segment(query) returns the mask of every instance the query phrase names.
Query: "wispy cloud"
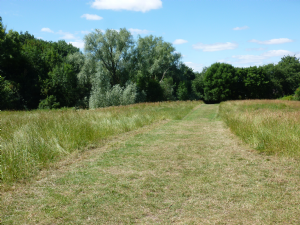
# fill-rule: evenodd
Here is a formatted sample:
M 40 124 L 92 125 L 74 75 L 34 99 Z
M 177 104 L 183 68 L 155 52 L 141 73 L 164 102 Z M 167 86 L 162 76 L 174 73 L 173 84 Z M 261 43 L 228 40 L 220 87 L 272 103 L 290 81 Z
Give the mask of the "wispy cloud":
M 42 28 L 41 31 L 43 32 L 54 33 L 54 31 L 53 31 L 49 28 Z
M 246 51 L 262 51 L 267 50 L 267 48 L 247 48 Z
M 128 30 L 133 34 L 148 34 L 150 31 L 144 29 L 144 30 L 139 29 L 129 28 Z
M 277 39 L 273 39 L 264 41 L 260 41 L 255 39 L 250 40 L 249 42 L 261 44 L 265 45 L 280 44 L 286 43 L 293 42 L 293 40 L 286 38 L 281 38 Z
M 97 9 L 101 9 L 120 10 L 124 10 L 137 11 L 146 12 L 154 9 L 158 9 L 162 7 L 162 1 L 160 0 L 96 0 L 92 3 L 92 7 Z
M 184 64 L 185 64 L 189 67 L 193 69 L 195 71 L 201 72 L 204 66 L 203 64 L 199 63 L 188 62 L 184 62 Z
M 250 28 L 248 26 L 244 26 L 242 27 L 236 27 L 232 29 L 234 30 L 245 30 Z
M 84 14 L 80 17 L 82 18 L 86 18 L 88 20 L 102 20 L 103 18 L 97 15 L 93 14 Z
M 232 64 L 248 66 L 255 65 L 260 65 L 262 64 L 267 60 L 273 57 L 281 57 L 289 55 L 294 55 L 294 53 L 290 51 L 286 50 L 271 50 L 258 55 L 233 55 L 232 58 L 236 60 L 232 61 L 228 60 L 219 60 L 219 62 L 224 62 Z
M 177 39 L 172 43 L 175 45 L 187 43 L 189 41 L 182 39 Z
M 81 34 L 88 34 L 92 32 L 89 31 L 81 31 Z
M 77 40 L 73 42 L 67 42 L 78 48 L 83 49 L 84 47 L 84 41 L 80 40 Z
M 60 37 L 62 39 L 76 39 L 76 37 L 72 34 L 68 32 L 64 32 L 61 30 L 57 32 L 59 34 L 64 36 Z
M 200 49 L 204 51 L 205 52 L 219 51 L 226 50 L 235 49 L 239 46 L 238 45 L 237 43 L 225 42 L 227 43 L 220 43 L 208 44 L 198 43 L 194 45 L 193 46 L 194 49 L 200 50 Z

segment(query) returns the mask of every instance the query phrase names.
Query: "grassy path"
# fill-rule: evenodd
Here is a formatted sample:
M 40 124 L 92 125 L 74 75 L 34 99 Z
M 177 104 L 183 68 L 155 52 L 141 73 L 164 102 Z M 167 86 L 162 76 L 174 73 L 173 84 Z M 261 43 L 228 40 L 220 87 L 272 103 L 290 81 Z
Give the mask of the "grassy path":
M 175 120 L 134 133 L 110 144 L 103 148 L 96 149 L 91 152 L 83 159 L 75 162 L 56 170 L 52 171 L 30 184 L 16 186 L 14 190 L 5 192 L 2 196 L 3 223 L 8 224 L 129 224 L 133 223 L 146 224 L 247 224 L 300 224 L 300 171 L 299 162 L 288 159 L 261 155 L 243 145 L 224 127 L 224 123 L 216 118 L 218 105 L 201 105 L 182 120 Z

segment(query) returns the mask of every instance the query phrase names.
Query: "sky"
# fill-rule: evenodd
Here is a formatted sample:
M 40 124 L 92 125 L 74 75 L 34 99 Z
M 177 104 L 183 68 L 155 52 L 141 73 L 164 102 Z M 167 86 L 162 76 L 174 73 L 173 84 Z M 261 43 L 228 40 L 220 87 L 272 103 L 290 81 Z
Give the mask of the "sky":
M 63 39 L 84 51 L 84 44 L 83 37 L 96 29 L 104 30 L 125 28 L 130 31 L 136 40 L 139 35 L 143 37 L 149 35 L 163 37 L 164 41 L 172 43 L 176 50 L 182 54 L 182 61 L 187 65 L 197 71 L 201 72 L 204 66 L 208 67 L 215 62 L 225 62 L 237 67 L 257 66 L 272 63 L 278 63 L 283 56 L 290 55 L 300 58 L 300 0 L 0 0 L 0 15 L 8 30 L 28 32 L 36 37 L 48 41 L 57 41 Z

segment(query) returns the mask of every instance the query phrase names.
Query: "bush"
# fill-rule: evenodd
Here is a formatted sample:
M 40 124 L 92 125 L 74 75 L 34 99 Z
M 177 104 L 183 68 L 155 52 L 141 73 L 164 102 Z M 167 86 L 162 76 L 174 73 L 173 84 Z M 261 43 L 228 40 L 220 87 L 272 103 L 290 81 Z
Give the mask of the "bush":
M 47 96 L 47 98 L 41 101 L 39 104 L 38 108 L 41 109 L 53 109 L 58 108 L 60 107 L 60 103 L 58 102 L 57 101 L 55 96 L 51 95 L 49 96 Z
M 294 97 L 294 100 L 300 101 L 300 87 L 296 89 Z
M 100 87 L 96 88 L 93 89 L 91 95 L 89 103 L 89 107 L 91 108 L 95 108 L 113 106 L 126 105 L 133 104 L 135 103 L 144 101 L 144 100 L 146 96 L 144 92 L 140 93 L 138 91 L 137 87 L 135 83 L 127 83 L 125 87 L 124 88 L 119 85 L 120 84 L 115 85 L 111 88 Z
M 286 100 L 290 101 L 295 100 L 294 96 L 292 95 L 288 95 L 290 96 L 285 96 L 279 99 L 282 100 Z

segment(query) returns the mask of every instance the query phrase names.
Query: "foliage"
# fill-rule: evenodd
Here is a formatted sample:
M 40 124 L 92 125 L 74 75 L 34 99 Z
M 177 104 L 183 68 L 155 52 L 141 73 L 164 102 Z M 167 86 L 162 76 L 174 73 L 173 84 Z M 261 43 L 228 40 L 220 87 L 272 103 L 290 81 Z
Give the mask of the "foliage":
M 130 55 L 130 51 L 133 41 L 131 33 L 125 29 L 120 29 L 119 32 L 113 29 L 109 29 L 104 33 L 100 30 L 96 29 L 95 31 L 85 36 L 85 51 L 91 54 L 95 60 L 100 61 L 102 67 L 105 68 L 110 76 L 110 82 L 112 86 L 118 84 L 124 84 L 127 80 L 125 75 L 124 77 L 124 71 L 126 68 Z
M 19 103 L 20 103 L 20 98 L 18 94 L 18 91 L 16 86 L 10 82 L 6 80 L 0 75 L 0 110 L 4 110 L 17 108 Z
M 42 109 L 55 109 L 60 107 L 60 103 L 58 102 L 57 101 L 56 97 L 53 95 L 49 95 L 51 96 L 47 96 L 47 98 L 43 100 L 39 103 L 39 107 L 37 108 Z
M 165 77 L 160 83 L 160 85 L 163 91 L 163 100 L 168 101 L 170 101 L 175 100 L 175 96 L 173 95 L 174 91 L 175 84 L 174 86 L 172 77 Z
M 210 102 L 218 102 L 236 98 L 236 94 L 235 92 L 237 80 L 238 80 L 235 74 L 236 70 L 233 66 L 225 63 L 215 63 L 209 67 L 205 73 L 204 80 L 204 97 L 205 101 Z
M 241 97 L 243 99 L 252 99 L 269 98 L 271 90 L 270 81 L 269 77 L 266 74 L 263 68 L 254 66 L 254 67 L 245 68 L 237 69 L 237 73 L 238 81 L 239 83 L 235 84 L 240 88 L 236 91 Z
M 198 99 L 204 99 L 204 76 L 207 69 L 207 67 L 204 67 L 201 73 L 196 73 L 195 79 L 192 82 L 192 89 L 193 93 L 197 100 Z
M 294 96 L 292 95 L 288 95 L 290 96 L 285 96 L 279 99 L 282 100 L 286 100 L 290 101 L 295 100 Z
M 276 78 L 279 82 L 280 88 L 281 86 L 282 95 L 289 95 L 294 94 L 295 90 L 299 87 L 300 83 L 300 59 L 298 59 L 294 56 L 286 56 L 281 59 L 281 61 L 276 65 L 277 69 L 277 70 L 275 74 Z
M 140 36 L 137 42 L 137 45 L 133 52 L 133 57 L 132 61 L 135 71 L 139 71 L 145 79 L 154 79 L 158 81 L 162 81 L 172 69 L 172 67 L 177 66 L 181 57 L 180 53 L 177 53 L 171 43 L 165 42 L 163 41 L 162 37 L 155 37 L 151 35 L 143 38 Z
M 296 89 L 294 97 L 295 100 L 300 101 L 300 87 Z
M 188 90 L 187 83 L 183 81 L 181 83 L 180 81 L 177 91 L 177 98 L 180 100 L 187 100 L 189 99 Z

